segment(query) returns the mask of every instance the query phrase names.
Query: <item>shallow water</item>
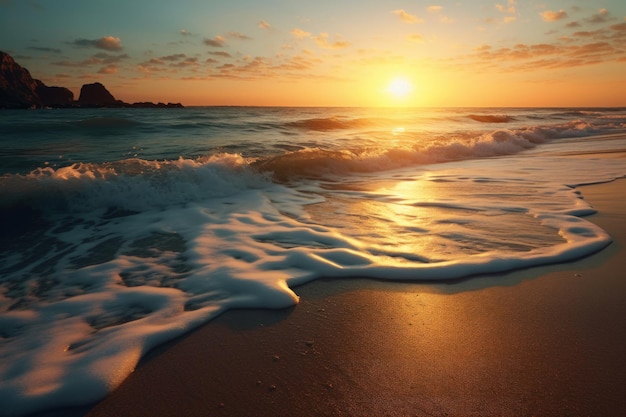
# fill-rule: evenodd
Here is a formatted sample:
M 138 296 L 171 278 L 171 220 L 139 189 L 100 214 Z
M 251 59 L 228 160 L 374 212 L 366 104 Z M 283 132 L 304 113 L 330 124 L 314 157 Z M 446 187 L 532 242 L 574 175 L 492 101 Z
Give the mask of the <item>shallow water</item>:
M 242 307 L 284 308 L 299 301 L 291 287 L 321 277 L 366 277 L 409 280 L 446 280 L 576 259 L 602 249 L 611 241 L 608 234 L 582 217 L 594 212 L 573 186 L 580 184 L 607 181 L 626 175 L 626 109 L 342 109 L 302 108 L 192 108 L 184 109 L 85 109 L 0 112 L 0 211 L 3 229 L 0 244 L 0 400 L 9 416 L 96 401 L 120 383 L 149 349 L 211 319 L 226 309 Z

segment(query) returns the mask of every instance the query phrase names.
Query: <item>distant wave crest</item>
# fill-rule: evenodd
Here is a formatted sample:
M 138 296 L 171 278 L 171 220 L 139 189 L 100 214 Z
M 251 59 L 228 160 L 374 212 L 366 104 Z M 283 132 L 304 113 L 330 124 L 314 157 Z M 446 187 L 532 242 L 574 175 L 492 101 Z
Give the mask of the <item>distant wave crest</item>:
M 289 127 L 315 131 L 325 131 L 350 129 L 367 127 L 376 124 L 376 120 L 368 118 L 355 118 L 353 119 L 337 117 L 331 117 L 327 118 L 315 118 L 299 120 L 285 124 Z
M 511 121 L 516 120 L 508 115 L 491 115 L 487 114 L 483 115 L 479 114 L 470 114 L 468 117 L 473 120 L 483 123 L 507 123 Z

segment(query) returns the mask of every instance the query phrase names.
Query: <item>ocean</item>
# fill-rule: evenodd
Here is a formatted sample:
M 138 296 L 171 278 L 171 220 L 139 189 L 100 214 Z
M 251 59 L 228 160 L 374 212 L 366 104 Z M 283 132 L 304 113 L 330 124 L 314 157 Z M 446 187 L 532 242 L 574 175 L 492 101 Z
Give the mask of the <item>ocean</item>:
M 372 279 L 446 282 L 578 259 L 601 250 L 611 242 L 610 234 L 584 218 L 595 212 L 577 186 L 626 177 L 626 108 L 458 108 L 426 109 L 194 107 L 180 109 L 58 109 L 0 112 L 0 415 L 12 416 L 96 402 L 121 383 L 149 350 L 192 329 L 233 308 L 284 308 L 298 303 L 297 286 L 319 278 L 367 277 Z

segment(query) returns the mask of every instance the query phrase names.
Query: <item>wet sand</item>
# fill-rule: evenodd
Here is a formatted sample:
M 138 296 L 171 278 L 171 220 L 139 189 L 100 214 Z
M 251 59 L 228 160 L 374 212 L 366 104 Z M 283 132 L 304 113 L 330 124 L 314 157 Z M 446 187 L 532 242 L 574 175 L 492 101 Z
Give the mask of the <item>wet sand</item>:
M 600 253 L 576 262 L 489 276 L 483 276 L 448 284 L 383 282 L 358 279 L 315 282 L 296 288 L 302 302 L 294 308 L 280 311 L 260 310 L 229 311 L 201 328 L 153 352 L 118 389 L 90 410 L 87 416 L 548 416 L 626 416 L 626 208 L 626 179 L 610 183 L 581 187 L 582 194 L 600 213 L 588 218 L 610 232 L 615 242 Z

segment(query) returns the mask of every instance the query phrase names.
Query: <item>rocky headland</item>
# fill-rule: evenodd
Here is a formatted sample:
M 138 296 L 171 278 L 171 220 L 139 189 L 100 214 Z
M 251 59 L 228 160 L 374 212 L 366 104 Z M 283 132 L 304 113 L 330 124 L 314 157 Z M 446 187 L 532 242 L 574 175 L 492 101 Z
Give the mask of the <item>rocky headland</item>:
M 86 84 L 82 86 L 78 100 L 74 100 L 74 93 L 65 87 L 53 86 L 47 86 L 39 80 L 33 79 L 29 71 L 15 62 L 13 58 L 7 53 L 0 51 L 0 109 L 62 108 L 99 108 L 103 107 L 124 108 L 183 108 L 181 103 L 157 103 L 147 102 L 127 103 L 117 99 L 100 83 Z

